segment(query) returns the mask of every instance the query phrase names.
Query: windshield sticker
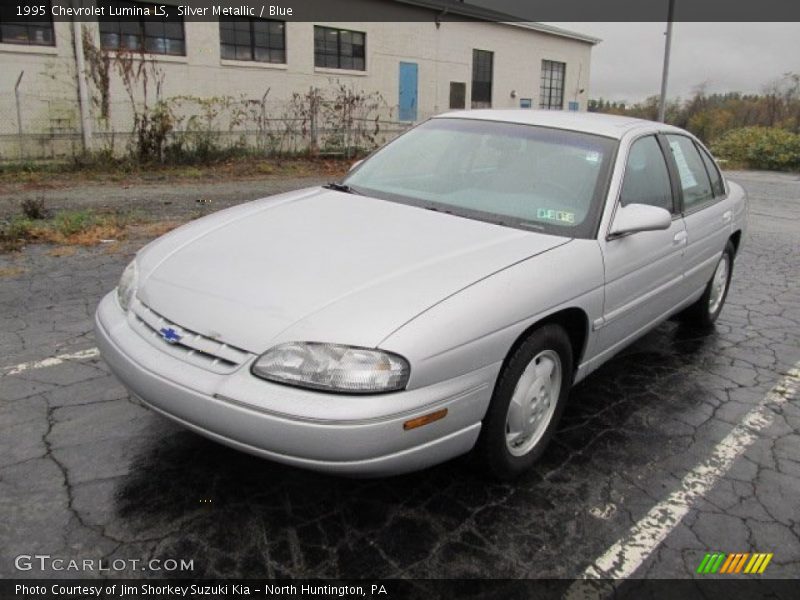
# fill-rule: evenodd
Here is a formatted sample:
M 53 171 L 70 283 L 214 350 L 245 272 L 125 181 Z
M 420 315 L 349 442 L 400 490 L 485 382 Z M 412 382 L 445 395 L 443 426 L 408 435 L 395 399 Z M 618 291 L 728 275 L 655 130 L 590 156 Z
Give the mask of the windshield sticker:
M 593 152 L 588 152 L 585 157 L 588 162 L 594 163 L 598 163 L 600 160 L 600 153 L 595 151 L 591 151 Z
M 575 223 L 575 213 L 571 212 L 552 209 L 547 209 L 541 208 L 537 210 L 537 218 L 545 220 L 557 221 L 562 223 L 573 224 Z
M 689 167 L 679 142 L 675 141 L 669 141 L 679 173 L 681 182 L 684 189 L 695 187 L 698 184 Z

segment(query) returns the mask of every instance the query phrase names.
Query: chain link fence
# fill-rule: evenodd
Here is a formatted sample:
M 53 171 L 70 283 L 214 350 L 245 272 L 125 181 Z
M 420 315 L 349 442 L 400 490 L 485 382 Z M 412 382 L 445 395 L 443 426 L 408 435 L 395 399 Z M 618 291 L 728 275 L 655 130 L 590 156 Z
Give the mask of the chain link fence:
M 98 105 L 91 108 L 89 146 L 84 148 L 80 107 L 77 96 L 71 97 L 25 93 L 0 95 L 0 160 L 7 161 L 59 159 L 74 160 L 97 153 L 118 157 L 128 156 L 165 162 L 208 158 L 237 152 L 274 156 L 285 156 L 309 153 L 316 155 L 352 157 L 371 150 L 407 130 L 412 124 L 395 119 L 396 109 L 383 105 L 377 98 L 370 95 L 325 91 L 312 88 L 305 94 L 295 94 L 288 100 L 269 100 L 267 92 L 261 98 L 176 96 L 145 105 L 125 100 L 109 101 L 103 115 Z M 158 143 L 142 146 L 142 136 L 156 136 Z M 143 151 L 155 155 L 142 156 Z

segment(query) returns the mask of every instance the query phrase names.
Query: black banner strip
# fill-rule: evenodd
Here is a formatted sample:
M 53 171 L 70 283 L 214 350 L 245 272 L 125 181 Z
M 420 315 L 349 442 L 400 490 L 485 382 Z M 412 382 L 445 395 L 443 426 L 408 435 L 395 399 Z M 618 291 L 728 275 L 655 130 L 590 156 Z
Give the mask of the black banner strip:
M 142 0 L 134 2 L 121 2 L 114 0 L 3 0 L 0 9 L 0 20 L 4 22 L 51 20 L 55 21 L 140 18 L 193 21 L 212 21 L 228 17 L 268 18 L 302 22 L 418 22 L 480 20 L 511 22 L 530 21 L 543 22 L 596 21 L 633 22 L 664 22 L 667 18 L 669 0 L 473 0 L 473 4 L 452 0 L 196 0 Z M 793 0 L 675 0 L 674 20 L 688 22 L 800 22 L 800 2 Z

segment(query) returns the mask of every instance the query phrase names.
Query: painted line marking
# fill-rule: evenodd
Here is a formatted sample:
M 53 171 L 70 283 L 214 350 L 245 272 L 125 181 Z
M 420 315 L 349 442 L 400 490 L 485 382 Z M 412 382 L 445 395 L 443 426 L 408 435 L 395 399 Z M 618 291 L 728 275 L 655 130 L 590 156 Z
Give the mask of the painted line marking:
M 39 369 L 58 365 L 70 361 L 91 359 L 99 356 L 99 349 L 95 347 L 73 353 L 63 354 L 37 361 L 32 361 L 2 368 L 2 376 L 8 376 L 17 375 L 26 371 Z
M 771 424 L 775 414 L 771 407 L 778 407 L 795 398 L 800 387 L 800 363 L 797 363 L 765 396 L 722 441 L 717 444 L 708 458 L 694 467 L 682 480 L 679 488 L 654 507 L 628 531 L 626 535 L 611 546 L 585 570 L 578 580 L 567 591 L 564 598 L 588 598 L 603 597 L 613 590 L 613 582 L 590 582 L 584 580 L 617 580 L 629 577 L 635 572 L 688 513 L 695 502 L 709 492 L 748 448 L 759 439 L 759 433 Z

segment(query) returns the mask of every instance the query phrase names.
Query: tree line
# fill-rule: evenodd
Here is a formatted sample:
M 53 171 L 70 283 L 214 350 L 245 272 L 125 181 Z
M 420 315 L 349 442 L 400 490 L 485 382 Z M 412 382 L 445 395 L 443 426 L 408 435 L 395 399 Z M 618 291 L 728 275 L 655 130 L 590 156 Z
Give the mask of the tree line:
M 685 100 L 675 99 L 668 101 L 665 107 L 665 121 L 689 131 L 710 146 L 716 157 L 725 161 L 730 169 L 738 167 L 779 170 L 800 170 L 800 74 L 789 72 L 767 84 L 759 94 L 747 94 L 736 92 L 707 94 L 705 85 L 698 86 L 691 97 Z M 589 101 L 588 111 L 630 116 L 651 120 L 658 120 L 659 96 L 652 96 L 643 101 L 633 104 L 595 99 Z
M 706 143 L 712 143 L 731 130 L 748 127 L 778 128 L 800 135 L 800 73 L 787 73 L 765 86 L 760 94 L 745 94 L 737 92 L 707 94 L 705 83 L 698 86 L 690 98 L 683 100 L 679 98 L 668 101 L 665 112 L 665 122 L 688 130 Z M 641 102 L 630 104 L 623 101 L 609 101 L 602 98 L 589 100 L 588 111 L 630 116 L 657 121 L 659 96 L 652 96 Z

